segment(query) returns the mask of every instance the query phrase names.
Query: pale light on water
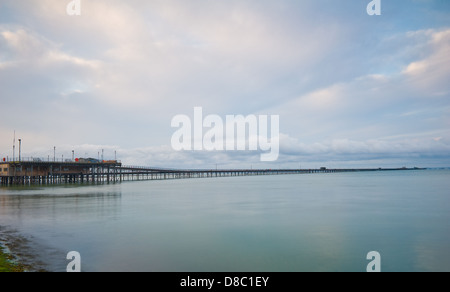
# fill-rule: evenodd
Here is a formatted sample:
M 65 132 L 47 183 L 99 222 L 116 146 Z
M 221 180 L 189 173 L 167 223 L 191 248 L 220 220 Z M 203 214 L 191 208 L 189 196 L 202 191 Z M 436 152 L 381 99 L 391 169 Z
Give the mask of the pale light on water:
M 365 258 L 369 251 L 378 251 L 381 255 L 382 271 L 450 271 L 450 170 L 429 170 L 425 171 L 409 171 L 244 177 L 135 182 L 108 185 L 29 188 L 0 188 L 0 237 L 9 234 L 19 235 L 29 240 L 29 250 L 52 271 L 65 271 L 67 263 L 66 254 L 70 251 L 78 251 L 81 255 L 82 271 L 164 271 L 199 272 L 318 271 L 365 271 L 369 261 Z

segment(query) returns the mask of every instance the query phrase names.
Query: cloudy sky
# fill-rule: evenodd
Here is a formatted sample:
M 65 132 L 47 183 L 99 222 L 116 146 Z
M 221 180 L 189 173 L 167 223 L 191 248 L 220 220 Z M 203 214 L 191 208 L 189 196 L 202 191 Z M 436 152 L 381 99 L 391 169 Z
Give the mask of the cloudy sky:
M 106 159 L 113 159 L 115 151 L 124 164 L 190 168 L 269 167 L 379 167 L 450 166 L 450 0 L 381 0 L 382 16 L 369 16 L 366 11 L 368 0 L 81 0 L 81 16 L 68 16 L 66 9 L 71 0 L 0 0 L 0 157 L 11 157 L 14 134 L 23 141 L 22 157 L 52 157 L 55 145 L 57 156 L 71 158 L 73 149 L 78 157 L 96 157 L 102 148 Z M 193 116 L 194 107 L 202 107 L 205 115 L 280 115 L 280 155 L 277 162 L 260 163 L 260 153 L 247 151 L 173 151 L 170 140 L 176 129 L 171 127 L 171 119 L 178 114 Z

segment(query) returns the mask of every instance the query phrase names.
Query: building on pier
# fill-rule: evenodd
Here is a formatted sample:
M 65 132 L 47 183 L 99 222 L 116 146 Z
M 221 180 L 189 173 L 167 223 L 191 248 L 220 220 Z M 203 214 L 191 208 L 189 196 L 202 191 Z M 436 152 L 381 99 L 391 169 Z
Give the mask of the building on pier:
M 113 161 L 92 162 L 86 161 L 75 161 L 57 162 L 43 161 L 39 159 L 34 159 L 29 161 L 0 162 L 0 184 L 4 185 L 21 184 L 43 184 L 66 183 L 98 181 L 109 181 L 117 176 L 119 167 L 121 166 L 121 162 Z

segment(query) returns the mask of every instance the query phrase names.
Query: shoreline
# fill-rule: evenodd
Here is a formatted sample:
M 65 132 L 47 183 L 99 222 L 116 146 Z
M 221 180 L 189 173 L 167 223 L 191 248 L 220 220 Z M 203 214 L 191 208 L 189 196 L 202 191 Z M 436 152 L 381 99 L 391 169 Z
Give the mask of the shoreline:
M 46 265 L 35 255 L 31 246 L 33 243 L 30 239 L 25 237 L 17 232 L 4 227 L 5 226 L 0 226 L 0 273 L 5 272 L 47 272 Z
M 9 254 L 4 251 L 4 247 L 0 244 L 0 273 L 11 272 L 25 272 L 25 267 L 19 263 L 15 263 L 12 259 L 13 257 Z

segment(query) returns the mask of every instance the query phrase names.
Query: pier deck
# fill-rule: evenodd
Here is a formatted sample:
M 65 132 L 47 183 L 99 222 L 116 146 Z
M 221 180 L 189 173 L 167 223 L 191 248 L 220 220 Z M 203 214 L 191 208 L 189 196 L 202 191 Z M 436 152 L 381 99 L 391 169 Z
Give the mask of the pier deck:
M 318 173 L 356 172 L 377 171 L 421 170 L 421 168 L 389 168 L 367 169 L 328 169 L 324 168 L 318 169 L 230 169 L 226 170 L 188 169 L 169 169 L 145 167 L 133 166 L 123 166 L 119 161 L 99 162 L 62 162 L 40 161 L 16 161 L 14 162 L 6 162 L 0 163 L 0 185 L 6 186 L 11 185 L 32 185 L 39 184 L 43 185 L 77 183 L 110 183 L 128 181 L 200 178 L 226 177 L 243 176 L 276 175 Z

